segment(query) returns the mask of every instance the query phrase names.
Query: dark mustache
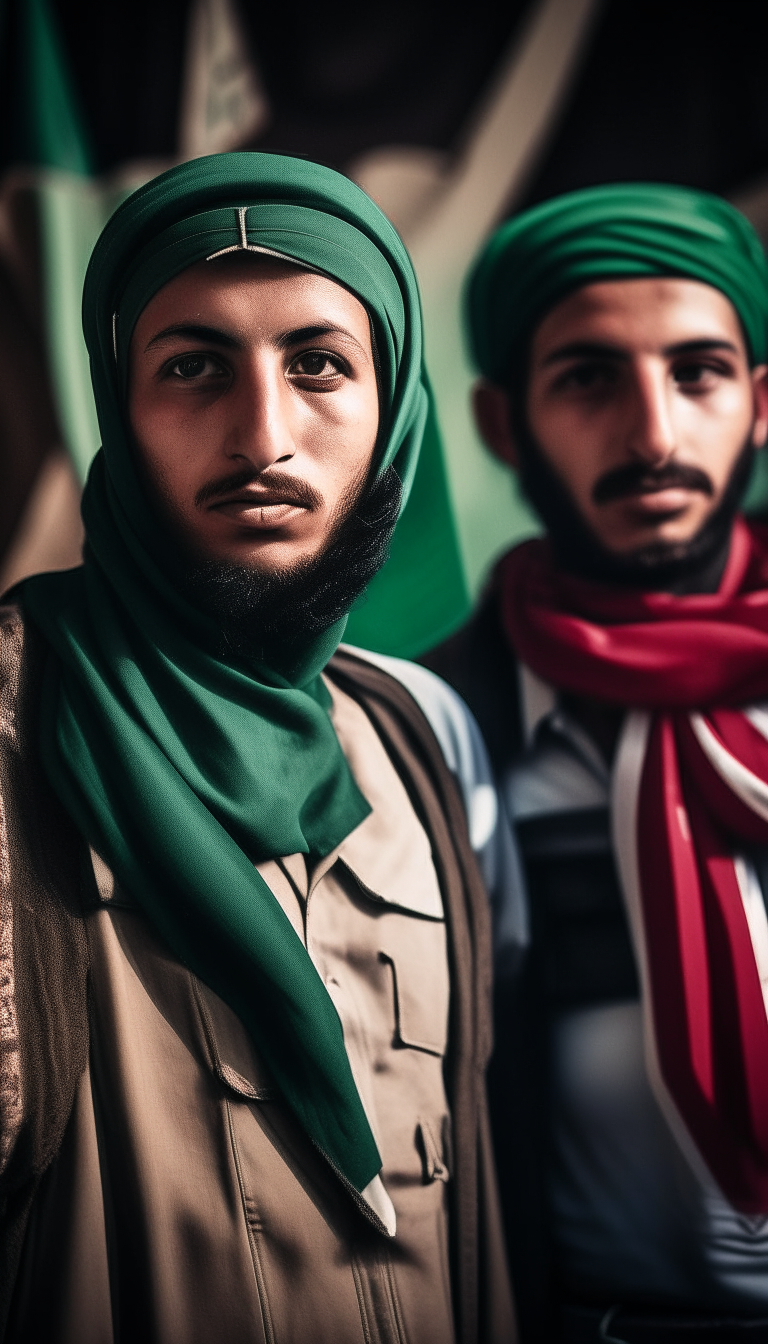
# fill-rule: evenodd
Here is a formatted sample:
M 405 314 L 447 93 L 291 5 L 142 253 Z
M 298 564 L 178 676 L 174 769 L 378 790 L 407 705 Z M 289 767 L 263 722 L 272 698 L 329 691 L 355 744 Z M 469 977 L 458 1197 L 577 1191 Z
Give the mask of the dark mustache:
M 714 491 L 710 478 L 700 469 L 689 465 L 673 462 L 654 470 L 641 463 L 629 463 L 606 473 L 597 481 L 592 492 L 593 503 L 601 504 L 639 494 L 654 493 L 670 487 L 680 487 L 701 492 L 711 497 Z
M 321 495 L 305 481 L 274 472 L 270 468 L 260 473 L 246 467 L 235 473 L 209 482 L 198 491 L 194 502 L 198 506 L 235 493 L 253 484 L 265 491 L 269 491 L 275 502 L 297 504 L 312 510 L 320 508 L 324 502 Z

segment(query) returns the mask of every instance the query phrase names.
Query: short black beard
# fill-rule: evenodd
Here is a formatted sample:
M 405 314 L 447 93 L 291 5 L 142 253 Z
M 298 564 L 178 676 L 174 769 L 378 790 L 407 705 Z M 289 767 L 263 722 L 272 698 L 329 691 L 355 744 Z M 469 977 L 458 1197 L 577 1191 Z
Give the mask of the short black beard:
M 582 518 L 566 487 L 549 463 L 530 430 L 524 416 L 513 412 L 513 430 L 520 453 L 520 478 L 523 491 L 538 513 L 549 535 L 558 565 L 567 572 L 596 581 L 622 587 L 676 594 L 717 592 L 728 559 L 733 525 L 751 476 L 756 451 L 750 439 L 743 445 L 720 503 L 693 538 L 684 543 L 655 543 L 625 555 L 617 555 L 603 546 Z M 513 407 L 521 405 L 516 396 L 510 399 Z
M 344 512 L 323 549 L 315 556 L 300 561 L 288 569 L 273 572 L 227 563 L 205 562 L 188 566 L 184 579 L 185 592 L 198 608 L 214 617 L 221 633 L 220 656 L 265 664 L 284 664 L 314 634 L 319 634 L 346 615 L 388 556 L 390 542 L 400 510 L 403 486 L 391 466 L 368 484 Z

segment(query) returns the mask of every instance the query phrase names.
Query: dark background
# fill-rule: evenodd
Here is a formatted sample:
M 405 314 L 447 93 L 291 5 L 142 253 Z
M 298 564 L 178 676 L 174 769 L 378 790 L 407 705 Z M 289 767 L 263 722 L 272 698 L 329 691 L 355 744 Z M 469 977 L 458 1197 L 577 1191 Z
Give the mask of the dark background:
M 736 0 L 719 10 L 688 0 L 605 0 L 578 78 L 522 203 L 599 181 L 647 178 L 675 181 L 730 194 L 768 170 L 768 50 L 759 6 Z M 341 170 L 365 149 L 388 144 L 456 150 L 469 116 L 529 5 L 516 0 L 503 4 L 474 0 L 460 11 L 440 5 L 391 0 L 385 7 L 334 0 L 328 6 L 237 2 L 272 109 L 271 121 L 251 147 L 308 155 Z M 129 5 L 103 0 L 51 0 L 92 146 L 95 170 L 102 172 L 132 159 L 171 157 L 175 152 L 189 0 L 134 0 Z M 25 157 L 18 85 L 24 74 L 17 54 L 22 0 L 5 0 L 0 77 L 0 169 Z

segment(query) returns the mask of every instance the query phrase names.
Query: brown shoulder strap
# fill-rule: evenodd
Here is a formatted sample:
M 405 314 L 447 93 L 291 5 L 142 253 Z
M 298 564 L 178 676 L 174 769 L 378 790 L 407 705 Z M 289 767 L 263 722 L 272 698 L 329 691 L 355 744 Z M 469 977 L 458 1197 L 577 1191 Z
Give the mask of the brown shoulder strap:
M 326 670 L 332 680 L 361 704 L 376 728 L 410 796 L 412 804 L 429 837 L 443 897 L 449 936 L 451 983 L 449 1050 L 446 1062 L 446 1081 L 454 1134 L 451 1222 L 452 1264 L 459 1339 L 462 1344 L 509 1344 L 515 1333 L 488 1133 L 484 1077 L 491 1046 L 491 953 L 489 902 L 469 839 L 466 816 L 456 780 L 447 767 L 439 743 L 419 706 L 403 685 L 383 670 L 344 649 L 336 654 Z
M 19 606 L 0 607 L 0 1335 L 2 1339 L 29 1212 L 40 1179 L 58 1151 L 73 1105 L 76 1086 L 88 1060 L 87 947 L 79 899 L 82 841 L 52 792 L 39 759 L 40 704 L 45 650 L 35 631 L 25 626 Z

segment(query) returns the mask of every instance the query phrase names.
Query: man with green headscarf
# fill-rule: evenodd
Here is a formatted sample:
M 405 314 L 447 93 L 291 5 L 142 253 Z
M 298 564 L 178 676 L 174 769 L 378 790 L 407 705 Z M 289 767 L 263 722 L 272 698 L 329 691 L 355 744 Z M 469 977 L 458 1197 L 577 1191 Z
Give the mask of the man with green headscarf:
M 2 976 L 3 1106 L 0 1129 L 0 1334 L 5 1341 L 146 1341 L 187 1344 L 508 1341 L 514 1332 L 485 1121 L 483 1072 L 489 1046 L 487 901 L 477 860 L 501 875 L 506 851 L 479 733 L 456 695 L 423 669 L 337 650 L 349 609 L 383 561 L 400 506 L 410 487 L 428 415 L 418 294 L 410 262 L 395 231 L 363 192 L 331 170 L 281 156 L 241 154 L 208 157 L 173 169 L 139 191 L 112 217 L 95 248 L 84 287 L 84 325 L 103 440 L 82 503 L 87 538 L 82 568 L 29 579 L 2 610 Z
M 729 1340 L 768 1336 L 768 534 L 739 516 L 739 505 L 768 425 L 768 267 L 748 221 L 719 197 L 669 186 L 638 184 L 591 188 L 548 201 L 503 224 L 481 253 L 467 289 L 470 340 L 481 378 L 474 391 L 477 422 L 490 449 L 519 473 L 548 535 L 518 546 L 500 561 L 474 621 L 428 661 L 464 694 L 483 727 L 521 850 L 528 900 L 530 950 L 518 979 L 500 974 L 492 1105 L 523 1339 L 530 1340 Z

